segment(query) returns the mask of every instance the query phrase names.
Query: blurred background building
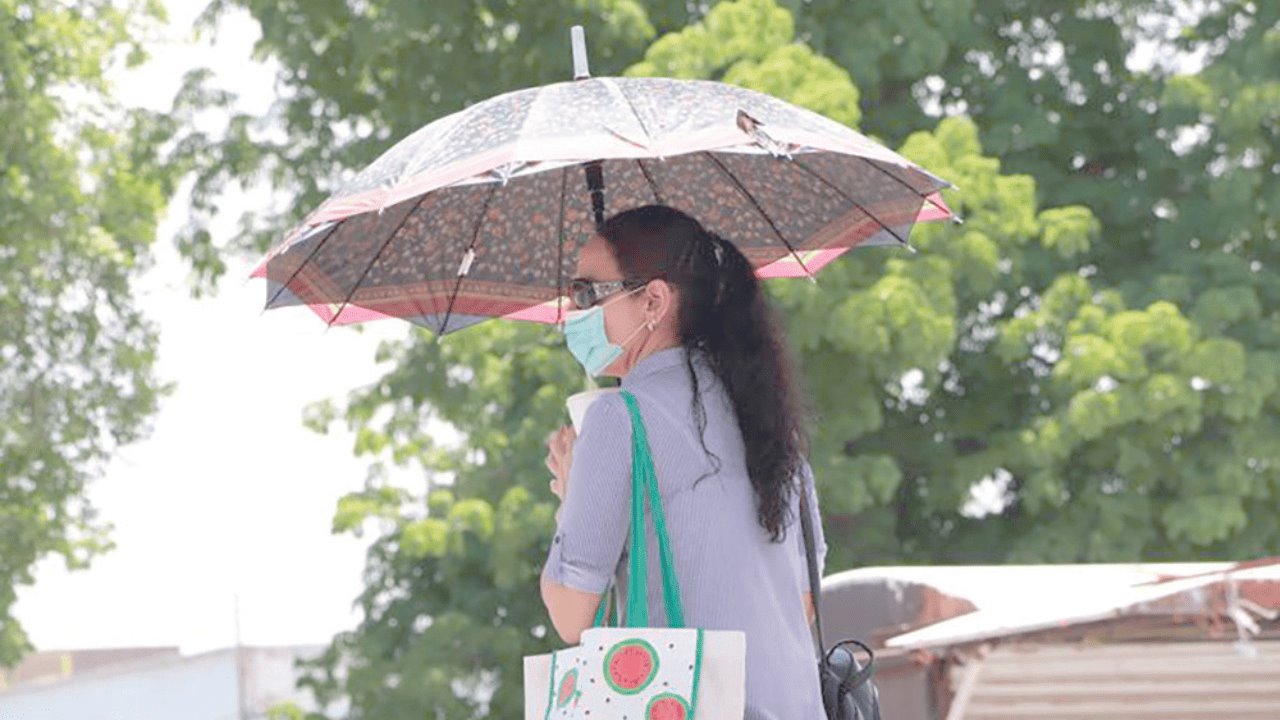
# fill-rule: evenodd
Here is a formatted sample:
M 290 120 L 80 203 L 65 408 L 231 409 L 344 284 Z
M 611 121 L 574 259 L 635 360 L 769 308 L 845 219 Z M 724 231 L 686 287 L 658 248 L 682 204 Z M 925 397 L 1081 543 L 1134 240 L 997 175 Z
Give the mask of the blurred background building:
M 156 647 L 36 652 L 3 678 L 3 688 L 0 692 L 0 718 L 16 720 L 126 720 L 158 718 L 189 720 L 253 720 L 267 717 L 269 708 L 289 702 L 306 711 L 316 709 L 308 693 L 296 689 L 296 661 L 317 656 L 322 646 L 232 647 L 184 657 L 176 647 Z
M 1224 720 L 1274 720 L 1280 717 L 1280 557 L 1241 563 L 864 568 L 831 576 L 824 581 L 822 609 L 828 645 L 842 638 L 870 638 L 877 649 L 876 676 L 886 720 L 985 720 L 1034 718 L 1038 720 L 1163 720 L 1217 718 Z
M 884 567 L 853 570 L 829 576 L 823 583 L 823 618 L 828 646 L 843 638 L 865 639 L 876 649 L 876 676 L 886 720 L 1176 720 L 1180 719 L 1273 720 L 1280 717 L 1280 557 L 1240 563 Z M 229 648 L 184 657 L 175 646 L 37 652 L 0 679 L 0 720 L 132 720 L 136 718 L 180 718 L 184 720 L 257 720 L 274 707 L 290 703 L 306 713 L 317 709 L 308 691 L 298 691 L 296 662 L 319 655 L 322 645 Z M 346 707 L 329 707 L 328 718 L 346 717 Z

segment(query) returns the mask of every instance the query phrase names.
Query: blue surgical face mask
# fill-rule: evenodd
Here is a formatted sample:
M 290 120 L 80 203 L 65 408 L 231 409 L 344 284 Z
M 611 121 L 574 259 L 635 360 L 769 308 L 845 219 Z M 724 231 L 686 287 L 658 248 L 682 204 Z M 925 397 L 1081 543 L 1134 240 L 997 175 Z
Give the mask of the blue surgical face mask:
M 622 355 L 624 347 L 645 328 L 644 323 L 640 326 L 620 344 L 610 343 L 606 332 L 604 307 L 616 300 L 584 310 L 566 312 L 565 316 L 564 331 L 568 348 L 590 376 L 597 376 Z M 643 289 L 639 287 L 628 295 Z

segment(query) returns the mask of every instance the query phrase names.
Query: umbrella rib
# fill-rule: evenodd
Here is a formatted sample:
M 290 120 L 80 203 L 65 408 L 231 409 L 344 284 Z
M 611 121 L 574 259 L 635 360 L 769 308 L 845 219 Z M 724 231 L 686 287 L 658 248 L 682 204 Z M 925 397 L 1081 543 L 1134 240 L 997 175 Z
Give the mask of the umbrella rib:
M 336 323 L 367 276 L 380 257 L 409 219 L 422 203 L 428 193 L 423 193 L 402 219 L 395 229 L 389 234 L 387 238 L 381 245 L 370 262 L 368 263 L 328 324 L 330 327 Z
M 621 84 L 611 83 L 618 91 L 628 106 L 644 133 L 647 141 L 652 141 L 653 137 L 639 112 L 624 88 Z
M 417 313 L 414 317 L 422 319 L 420 323 L 410 318 L 405 318 L 417 325 L 424 327 L 430 312 L 423 304 L 423 296 L 428 294 L 425 290 L 421 293 L 414 293 L 411 295 L 413 306 Z
M 701 153 L 712 161 L 716 166 L 744 196 L 764 219 L 781 242 L 785 245 L 806 275 L 811 279 L 814 277 L 794 246 L 788 241 L 775 222 L 764 209 L 758 200 L 732 172 L 723 163 L 710 152 Z
M 649 170 L 641 159 L 637 158 L 636 163 L 645 179 L 649 185 L 657 203 L 661 205 L 666 205 L 660 192 L 654 179 Z
M 345 221 L 345 217 L 342 221 L 335 222 L 329 233 L 324 236 L 308 256 L 298 267 L 289 278 L 272 296 L 268 301 L 265 307 L 269 309 L 272 305 L 297 277 L 305 266 L 315 257 L 325 244 L 336 232 L 338 228 Z
M 895 238 L 902 246 L 912 249 L 908 241 L 874 215 L 864 206 L 846 192 L 798 159 L 793 159 L 797 166 L 828 187 L 865 214 Z
M 485 216 L 493 198 L 501 184 L 492 182 L 490 191 L 486 196 L 481 211 L 477 217 L 474 226 L 471 240 L 464 258 L 464 262 L 468 254 L 474 251 L 482 224 Z M 451 318 L 452 312 L 459 294 L 461 285 L 467 274 L 463 269 L 468 269 L 465 265 L 460 267 L 454 290 L 450 298 L 443 321 L 437 337 L 441 337 L 446 334 L 448 322 Z
M 939 205 L 934 201 L 929 196 L 918 190 L 894 174 L 869 159 L 862 156 L 856 156 L 865 163 L 888 176 L 896 182 L 910 190 L 919 197 L 933 206 L 937 209 L 945 212 L 949 215 L 955 215 L 947 209 Z
M 557 288 L 557 314 L 556 318 L 558 322 L 563 320 L 564 279 L 563 275 L 565 234 L 564 222 L 569 166 L 562 168 L 561 189 L 557 226 L 558 250 L 556 270 Z

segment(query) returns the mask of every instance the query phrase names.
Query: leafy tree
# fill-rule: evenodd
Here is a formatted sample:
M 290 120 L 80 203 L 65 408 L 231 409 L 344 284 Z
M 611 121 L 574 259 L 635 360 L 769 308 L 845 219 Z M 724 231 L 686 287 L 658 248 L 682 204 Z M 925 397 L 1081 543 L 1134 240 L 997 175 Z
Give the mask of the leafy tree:
M 360 601 L 367 618 L 360 628 L 337 639 L 311 681 L 322 695 L 345 692 L 359 712 L 372 715 L 434 706 L 457 718 L 519 711 L 519 656 L 547 649 L 544 612 L 528 593 L 536 584 L 552 519 L 539 466 L 548 429 L 562 421 L 562 397 L 581 377 L 556 333 L 537 328 L 496 324 L 437 343 L 416 336 L 384 347 L 381 357 L 397 367 L 384 381 L 351 397 L 344 420 L 359 431 L 358 450 L 400 462 L 418 462 L 437 476 L 452 476 L 451 487 L 430 490 L 425 499 L 389 485 L 376 472 L 366 491 L 344 499 L 335 522 L 338 530 L 356 530 L 372 517 L 386 526 L 370 555 L 367 589 Z M 937 365 L 952 349 L 958 293 L 971 305 L 990 294 L 998 282 L 1000 254 L 1014 255 L 1048 229 L 1061 244 L 1075 248 L 1095 231 L 1090 213 L 1079 208 L 1036 216 L 1030 178 L 999 176 L 998 163 L 980 155 L 972 123 L 957 119 L 913 140 L 928 160 L 954 168 L 972 211 L 966 240 L 950 244 L 940 231 L 924 239 L 929 258 L 913 262 L 898 254 L 869 252 L 826 269 L 816 290 L 803 283 L 780 283 L 774 288 L 791 312 L 793 338 L 804 353 L 815 385 L 835 381 L 856 405 L 826 407 L 815 453 L 831 518 L 842 519 L 893 498 L 900 479 L 893 458 L 882 454 L 848 458 L 844 442 L 877 428 L 883 377 L 915 364 Z M 695 59 L 699 75 L 734 79 L 799 102 L 811 97 L 827 112 L 857 122 L 857 92 L 844 72 L 794 39 L 787 14 L 769 2 L 743 0 L 715 7 L 704 23 L 660 40 L 632 71 L 695 75 L 662 64 Z M 468 438 L 462 448 L 437 447 L 428 428 L 448 422 Z M 488 703 L 477 703 L 468 692 L 452 693 L 461 677 L 498 690 Z M 320 428 L 335 419 L 335 408 L 320 405 L 311 419 Z M 840 353 L 854 353 L 863 373 L 848 373 L 849 359 Z M 952 288 L 952 261 L 963 271 L 959 289 Z M 338 665 L 348 666 L 346 680 L 338 685 L 333 674 Z M 412 685 L 384 678 L 417 677 Z M 875 350 L 867 337 L 885 335 Z M 823 323 L 831 314 L 851 322 Z
M 897 504 L 911 521 L 896 526 L 907 556 L 919 559 L 1096 559 L 1235 557 L 1274 553 L 1279 546 L 1276 427 L 1277 280 L 1264 269 L 1276 262 L 1280 88 L 1274 69 L 1280 59 L 1280 6 L 1260 3 L 926 2 L 901 4 L 893 18 L 868 19 L 868 8 L 820 1 L 806 5 L 801 24 L 816 46 L 841 61 L 860 82 L 875 130 L 900 138 L 928 108 L 968 112 L 978 126 L 980 140 L 1007 168 L 1032 174 L 1045 205 L 1083 204 L 1096 218 L 1095 242 L 1077 245 L 1059 261 L 999 293 L 1006 321 L 965 320 L 972 336 L 999 333 L 968 358 L 963 335 L 940 395 L 935 386 L 918 423 L 904 416 L 858 444 L 892 448 L 891 436 L 919 441 L 898 453 L 905 476 Z M 975 479 L 993 474 L 1008 503 L 996 522 L 918 511 L 950 481 L 949 504 Z M 985 401 L 958 405 L 945 389 L 948 382 Z M 975 426 L 984 407 L 998 411 L 1002 422 Z M 940 438 L 951 451 L 929 450 L 928 438 Z M 895 103 L 904 94 L 924 102 Z
M 359 533 L 374 525 L 379 534 L 368 555 L 364 591 L 358 600 L 364 619 L 355 631 L 338 635 L 307 681 L 323 703 L 349 697 L 354 717 L 434 713 L 441 718 L 510 717 L 522 713 L 520 656 L 548 651 L 551 645 L 550 631 L 536 589 L 555 507 L 547 501 L 545 470 L 538 472 L 548 432 L 562 422 L 564 390 L 581 382 L 581 370 L 564 352 L 561 338 L 537 327 L 492 323 L 485 329 L 453 335 L 440 344 L 417 336 L 385 344 L 378 355 L 396 367 L 377 384 L 353 395 L 343 413 L 345 420 L 358 430 L 357 451 L 386 457 L 389 462 L 421 464 L 431 475 L 425 494 L 391 486 L 376 465 L 365 490 L 342 499 L 334 523 L 334 531 Z M 426 429 L 444 422 L 468 436 L 463 447 L 441 446 Z M 334 419 L 332 407 L 315 407 L 309 421 L 322 428 Z
M 107 69 L 144 60 L 143 44 L 162 17 L 160 3 L 92 0 L 69 5 L 0 0 L 0 155 L 6 160 L 0 171 L 0 439 L 0 666 L 15 664 L 31 645 L 11 613 L 17 587 L 33 582 L 32 569 L 40 559 L 57 554 L 76 570 L 110 547 L 109 530 L 86 499 L 86 488 L 114 449 L 142 437 L 164 386 L 153 376 L 157 334 L 132 297 L 130 283 L 148 266 L 156 225 L 183 167 L 159 154 L 183 118 L 122 109 L 111 101 Z
M 832 566 L 892 562 L 1120 560 L 1248 556 L 1280 548 L 1278 287 L 1265 268 L 1276 261 L 1277 10 L 1258 2 L 1219 2 L 1191 12 L 1171 0 L 1118 3 L 1048 0 L 908 0 L 890 5 L 818 0 L 732 0 L 687 25 L 683 7 L 625 5 L 636 29 L 605 65 L 632 73 L 720 79 L 761 89 L 862 127 L 961 187 L 946 198 L 968 221 L 961 228 L 930 225 L 915 229 L 920 254 L 864 249 L 824 270 L 816 284 L 772 283 L 816 399 L 815 460 L 823 496 Z M 337 638 L 308 680 L 323 699 L 350 698 L 355 717 L 430 711 L 458 718 L 519 712 L 519 656 L 550 647 L 535 588 L 552 520 L 541 463 L 545 434 L 562 420 L 561 399 L 581 380 L 555 333 L 540 328 L 492 323 L 437 343 L 418 334 L 384 346 L 379 356 L 395 367 L 382 381 L 354 393 L 343 406 L 317 405 L 308 420 L 319 430 L 340 419 L 358 431 L 357 452 L 377 459 L 365 490 L 342 500 L 335 530 L 379 533 L 369 557 L 363 624 Z M 308 59 L 350 10 L 248 5 L 267 27 L 261 48 L 283 61 L 294 115 L 352 93 L 350 81 L 315 80 Z M 353 114 L 369 128 L 326 137 L 276 172 L 287 187 L 305 189 L 308 208 L 340 167 L 349 170 L 428 118 L 414 106 L 391 112 Z M 562 77 L 564 41 L 538 45 L 538 57 L 509 72 L 503 60 L 542 10 L 511 10 L 515 41 L 479 45 L 498 74 L 479 84 L 455 62 L 423 88 L 462 87 L 448 108 L 511 86 Z M 388 101 L 403 96 L 377 75 L 407 65 L 361 55 L 359 92 Z M 391 486 L 381 464 L 419 464 L 428 478 L 426 491 Z M 411 47 L 409 25 L 389 21 L 369 47 Z M 307 147 L 323 130 L 289 118 L 290 148 Z M 439 445 L 432 430 L 444 422 L 462 432 L 462 446 Z M 361 13 L 389 18 L 400 5 L 369 3 Z M 266 159 L 274 150 L 244 137 L 232 140 Z M 1180 68 L 1172 59 L 1199 52 L 1203 67 Z M 1153 47 L 1151 67 L 1142 65 L 1138 45 Z M 985 504 L 973 501 L 975 487 L 992 495 Z
M 929 108 L 971 111 L 978 136 L 944 120 L 935 137 L 909 136 L 903 151 L 966 189 L 953 199 L 970 220 L 963 233 L 917 229 L 924 256 L 883 266 L 865 255 L 823 276 L 818 289 L 780 287 L 820 401 L 819 457 L 828 487 L 828 521 L 847 534 L 845 562 L 1127 559 L 1254 555 L 1277 548 L 1276 406 L 1275 280 L 1260 270 L 1274 258 L 1277 112 L 1275 66 L 1278 11 L 1250 3 L 1220 3 L 1164 48 L 1158 39 L 1178 3 L 1127 4 L 1124 12 L 1092 3 L 1007 2 L 901 3 L 892 10 L 816 0 L 799 11 L 803 34 L 865 82 L 867 119 L 893 139 L 922 124 Z M 779 28 L 777 10 L 764 3 L 738 3 L 738 17 L 667 35 L 654 45 L 640 71 L 733 78 L 720 55 L 751 12 L 758 28 Z M 1182 76 L 1159 62 L 1149 71 L 1130 70 L 1138 40 L 1154 43 L 1156 57 L 1205 52 L 1205 69 Z M 969 178 L 977 158 L 949 158 L 957 148 L 977 156 L 979 145 L 1036 177 Z M 976 483 L 999 492 L 998 516 L 978 519 L 961 510 Z M 910 294 L 865 296 L 860 289 L 895 285 L 901 268 L 922 279 Z M 984 197 L 994 180 L 1008 218 L 986 226 L 997 206 Z M 759 59 L 774 51 L 764 30 L 745 43 Z M 918 347 L 934 337 L 934 355 L 895 353 L 897 340 Z M 941 298 L 940 317 L 925 319 L 923 298 Z M 828 323 L 841 302 L 848 308 L 849 323 Z M 1035 193 L 1047 202 L 1069 203 L 1035 214 Z M 851 478 L 862 478 L 867 491 L 845 492 Z M 848 387 L 848 397 L 833 398 L 832 386 Z

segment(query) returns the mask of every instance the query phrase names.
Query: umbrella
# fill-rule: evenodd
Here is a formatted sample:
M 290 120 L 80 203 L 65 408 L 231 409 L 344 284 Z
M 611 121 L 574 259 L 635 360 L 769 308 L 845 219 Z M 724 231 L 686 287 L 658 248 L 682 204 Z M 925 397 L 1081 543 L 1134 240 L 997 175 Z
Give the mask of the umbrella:
M 765 94 L 717 82 L 650 78 L 590 77 L 580 28 L 574 28 L 575 80 L 502 94 L 433 122 L 400 141 L 343 186 L 292 230 L 253 273 L 268 280 L 268 308 L 306 304 L 331 326 L 391 317 L 406 319 L 442 335 L 496 317 L 550 323 L 560 322 L 569 307 L 565 297 L 578 251 L 610 211 L 657 203 L 683 210 L 739 247 L 763 277 L 808 277 L 853 246 L 906 244 L 914 222 L 953 217 L 939 193 L 950 184 L 842 124 Z

